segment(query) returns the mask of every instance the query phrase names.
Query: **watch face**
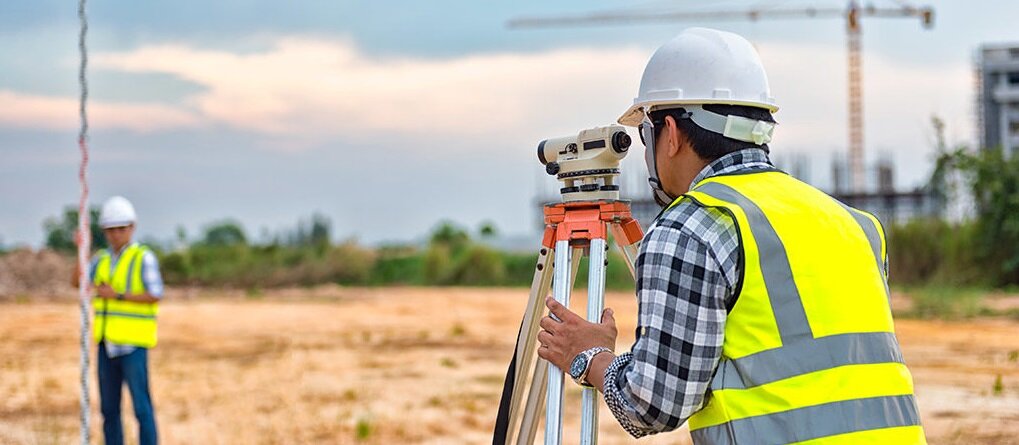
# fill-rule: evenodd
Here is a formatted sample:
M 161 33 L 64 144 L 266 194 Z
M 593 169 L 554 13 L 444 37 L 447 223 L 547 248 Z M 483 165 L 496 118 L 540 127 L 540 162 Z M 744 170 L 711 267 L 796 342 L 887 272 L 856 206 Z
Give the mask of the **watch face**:
M 574 379 L 578 379 L 583 373 L 586 367 L 586 360 L 583 354 L 580 354 L 572 361 L 569 372 Z

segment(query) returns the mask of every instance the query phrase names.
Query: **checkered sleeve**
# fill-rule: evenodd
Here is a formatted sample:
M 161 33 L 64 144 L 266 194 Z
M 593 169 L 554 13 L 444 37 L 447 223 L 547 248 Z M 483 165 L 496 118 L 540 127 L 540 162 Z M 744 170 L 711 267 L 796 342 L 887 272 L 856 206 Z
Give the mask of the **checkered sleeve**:
M 685 208 L 670 210 L 651 228 L 641 247 L 637 262 L 638 274 L 637 286 L 639 309 L 636 341 L 629 352 L 616 357 L 605 372 L 605 399 L 610 410 L 626 431 L 635 437 L 675 430 L 702 407 L 709 384 L 720 358 L 727 311 L 726 301 L 732 296 L 734 261 L 738 241 L 731 223 L 726 227 L 722 215 L 685 202 Z

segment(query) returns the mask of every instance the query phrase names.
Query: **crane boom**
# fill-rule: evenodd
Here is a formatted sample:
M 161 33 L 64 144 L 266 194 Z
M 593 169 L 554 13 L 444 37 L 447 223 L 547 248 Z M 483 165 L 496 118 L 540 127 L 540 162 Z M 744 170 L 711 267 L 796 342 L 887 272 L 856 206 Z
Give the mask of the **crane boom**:
M 741 11 L 658 11 L 637 12 L 619 11 L 601 12 L 579 15 L 568 15 L 541 17 L 524 17 L 511 20 L 506 24 L 511 28 L 538 28 L 625 25 L 703 20 L 707 21 L 742 20 L 817 18 L 842 18 L 846 19 L 847 41 L 848 123 L 848 145 L 851 189 L 855 192 L 862 191 L 864 180 L 864 132 L 862 83 L 862 38 L 860 24 L 860 17 L 892 18 L 903 17 L 918 17 L 925 28 L 932 28 L 934 11 L 931 7 L 917 7 L 906 4 L 893 8 L 879 8 L 872 5 L 860 7 L 856 0 L 850 0 L 846 8 L 810 8 L 790 9 L 776 8 L 768 9 L 760 8 Z
M 658 11 L 636 12 L 617 11 L 592 13 L 588 14 L 539 17 L 522 17 L 506 22 L 509 28 L 540 28 L 580 26 L 627 25 L 661 22 L 666 23 L 680 21 L 709 20 L 713 21 L 728 20 L 790 19 L 805 18 L 846 18 L 850 13 L 851 8 L 812 8 L 790 9 L 752 9 L 744 11 L 680 11 L 666 12 Z M 920 17 L 926 26 L 930 27 L 933 22 L 933 10 L 928 7 L 905 6 L 898 8 L 878 8 L 869 6 L 856 9 L 859 16 L 886 18 L 899 17 Z

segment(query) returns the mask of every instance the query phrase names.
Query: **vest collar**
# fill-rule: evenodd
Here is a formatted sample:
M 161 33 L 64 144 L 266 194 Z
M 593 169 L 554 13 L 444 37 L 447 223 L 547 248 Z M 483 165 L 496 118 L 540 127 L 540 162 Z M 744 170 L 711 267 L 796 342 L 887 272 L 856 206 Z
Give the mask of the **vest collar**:
M 138 244 L 136 241 L 132 240 L 126 244 L 118 251 L 114 252 L 111 246 L 105 249 L 108 255 L 110 255 L 112 259 L 118 258 L 125 252 Z
M 725 155 L 713 161 L 703 168 L 694 179 L 690 185 L 691 190 L 699 183 L 705 179 L 723 174 L 731 173 L 743 170 L 761 168 L 769 168 L 773 167 L 767 152 L 759 148 L 746 148 Z

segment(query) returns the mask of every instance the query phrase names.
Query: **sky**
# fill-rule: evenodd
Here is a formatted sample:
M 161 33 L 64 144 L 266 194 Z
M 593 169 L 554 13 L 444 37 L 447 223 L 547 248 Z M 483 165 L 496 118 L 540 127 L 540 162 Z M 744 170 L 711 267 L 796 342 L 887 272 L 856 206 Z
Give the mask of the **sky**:
M 318 211 L 332 219 L 334 239 L 356 239 L 366 244 L 419 239 L 443 219 L 474 229 L 488 220 L 504 235 L 536 232 L 536 194 L 555 185 L 535 159 L 537 141 L 615 122 L 636 94 L 641 72 L 654 49 L 688 26 L 709 26 L 742 34 L 756 46 L 770 77 L 772 93 L 781 107 L 772 151 L 778 165 L 798 157 L 809 161 L 809 181 L 827 188 L 831 159 L 846 151 L 845 23 L 838 19 L 702 22 L 512 31 L 504 25 L 511 18 L 609 11 L 655 11 L 744 10 L 760 7 L 841 7 L 842 1 L 717 1 L 625 2 L 620 0 L 483 2 L 463 1 L 172 1 L 127 2 L 93 0 L 88 3 L 89 29 L 90 201 L 96 206 L 112 195 L 124 195 L 136 205 L 139 236 L 169 240 L 180 225 L 194 238 L 209 223 L 228 218 L 240 220 L 251 236 L 282 230 Z M 77 1 L 0 1 L 0 244 L 39 246 L 43 241 L 42 221 L 78 201 L 78 32 Z M 950 143 L 969 144 L 976 138 L 974 54 L 982 43 L 1019 41 L 1019 2 L 942 0 L 926 3 L 936 8 L 935 28 L 925 31 L 916 19 L 863 19 L 864 102 L 867 162 L 886 159 L 895 161 L 899 188 L 921 185 L 930 169 L 933 152 L 930 116 L 944 118 Z M 624 172 L 643 173 L 640 151 L 624 161 Z M 637 180 L 624 183 L 623 196 L 645 192 Z M 899 2 L 874 0 L 875 6 L 892 7 Z

